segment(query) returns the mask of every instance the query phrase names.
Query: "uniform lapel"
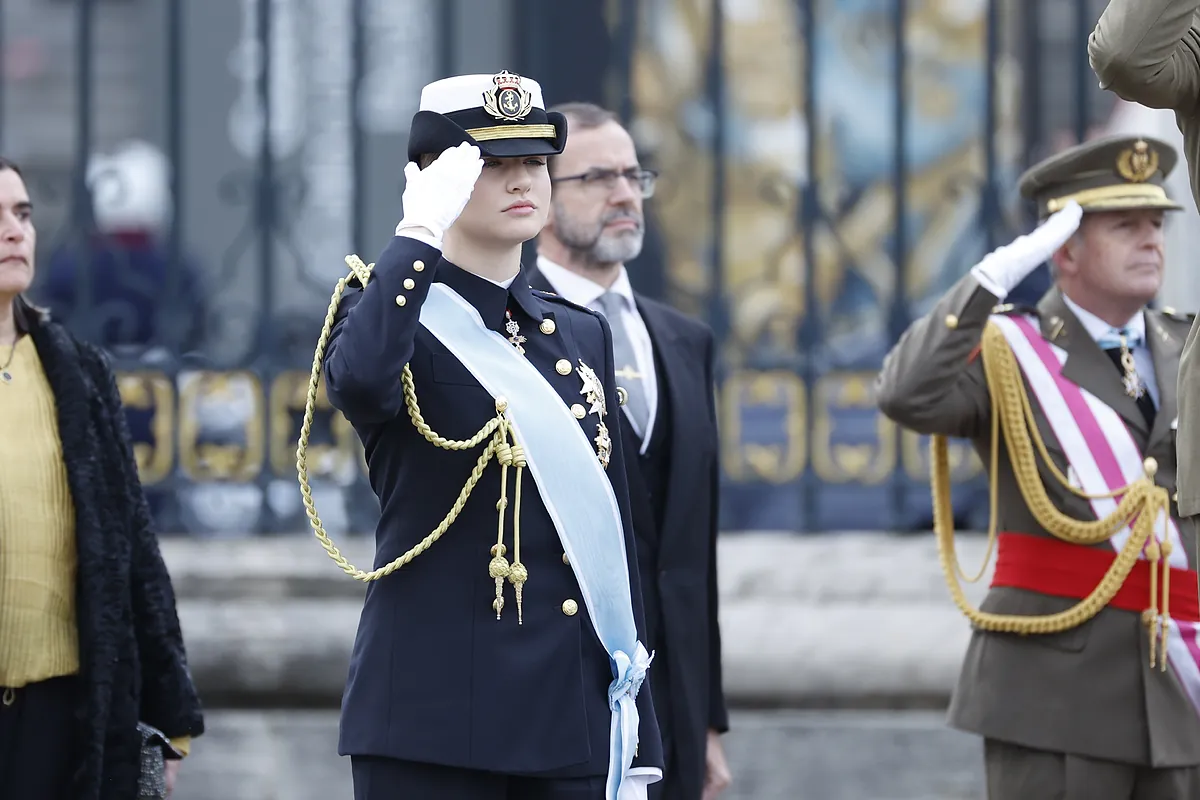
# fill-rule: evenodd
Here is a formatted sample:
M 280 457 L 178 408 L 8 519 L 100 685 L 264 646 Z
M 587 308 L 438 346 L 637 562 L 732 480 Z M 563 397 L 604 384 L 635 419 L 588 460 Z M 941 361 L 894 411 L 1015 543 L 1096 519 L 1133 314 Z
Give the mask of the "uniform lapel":
M 1162 323 L 1159 315 L 1153 312 L 1145 312 L 1147 342 L 1150 349 L 1159 391 L 1159 406 L 1146 450 L 1150 450 L 1169 436 L 1172 423 L 1178 415 L 1177 400 L 1177 384 L 1174 378 L 1178 373 L 1183 343 L 1180 339 L 1176 338 Z
M 1150 433 L 1145 419 L 1135 400 L 1125 393 L 1120 374 L 1110 359 L 1087 332 L 1083 325 L 1064 302 L 1060 291 L 1053 287 L 1038 305 L 1041 321 L 1042 335 L 1054 345 L 1066 351 L 1067 358 L 1062 370 L 1063 376 L 1090 392 L 1120 415 L 1135 436 L 1137 443 L 1144 450 Z

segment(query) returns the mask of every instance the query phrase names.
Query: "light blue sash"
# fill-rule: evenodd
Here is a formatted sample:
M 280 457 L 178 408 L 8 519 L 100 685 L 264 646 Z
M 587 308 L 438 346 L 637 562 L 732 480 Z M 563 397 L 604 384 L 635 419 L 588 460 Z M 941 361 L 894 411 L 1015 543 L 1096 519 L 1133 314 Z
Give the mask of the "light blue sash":
M 588 613 L 601 642 L 609 655 L 615 678 L 608 691 L 612 717 L 606 798 L 613 800 L 629 796 L 633 777 L 626 778 L 638 741 L 639 716 L 635 700 L 652 658 L 638 639 L 631 603 L 630 579 L 622 519 L 612 487 L 591 443 L 558 393 L 504 337 L 486 327 L 475 308 L 444 284 L 434 282 L 420 312 L 420 323 L 441 341 L 493 397 L 505 396 L 518 443 L 524 448 L 527 464 L 579 584 Z

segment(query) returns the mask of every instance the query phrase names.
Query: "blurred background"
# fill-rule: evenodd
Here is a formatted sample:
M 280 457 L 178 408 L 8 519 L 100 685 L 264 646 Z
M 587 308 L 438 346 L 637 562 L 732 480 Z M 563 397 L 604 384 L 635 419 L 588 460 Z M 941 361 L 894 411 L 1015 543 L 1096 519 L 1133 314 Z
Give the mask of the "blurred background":
M 723 481 L 721 575 L 727 690 L 736 711 L 728 741 L 735 781 L 726 797 L 902 800 L 981 797 L 979 744 L 944 728 L 942 715 L 968 633 L 943 587 L 931 535 L 927 440 L 902 432 L 876 412 L 871 383 L 883 356 L 902 330 L 985 253 L 1031 228 L 1032 211 L 1015 192 L 1022 169 L 1062 148 L 1105 132 L 1138 132 L 1181 144 L 1172 115 L 1121 102 L 1100 90 L 1087 62 L 1086 40 L 1105 4 L 1097 0 L 0 0 L 0 153 L 23 166 L 36 207 L 40 251 L 34 297 L 74 330 L 116 354 L 138 458 L 176 585 L 193 667 L 209 710 L 210 728 L 183 769 L 178 799 L 349 798 L 348 765 L 335 755 L 337 710 L 362 587 L 342 575 L 311 536 L 296 480 L 295 449 L 315 343 L 347 253 L 373 261 L 399 219 L 406 132 L 423 84 L 451 73 L 513 71 L 540 80 L 547 103 L 587 99 L 617 110 L 660 177 L 644 254 L 629 267 L 635 287 L 707 321 L 718 334 Z M 355 563 L 369 562 L 376 509 L 355 435 L 321 398 L 310 451 L 310 473 L 322 522 Z M 1200 308 L 1200 285 L 1185 256 L 1200 239 L 1200 226 L 1180 168 L 1167 188 L 1189 210 L 1170 219 L 1165 306 Z M 988 498 L 979 460 L 959 442 L 953 454 L 957 524 L 986 529 Z M 1043 269 L 1018 290 L 1016 299 L 1034 303 L 1050 283 Z M 976 536 L 961 552 L 969 574 L 984 552 Z

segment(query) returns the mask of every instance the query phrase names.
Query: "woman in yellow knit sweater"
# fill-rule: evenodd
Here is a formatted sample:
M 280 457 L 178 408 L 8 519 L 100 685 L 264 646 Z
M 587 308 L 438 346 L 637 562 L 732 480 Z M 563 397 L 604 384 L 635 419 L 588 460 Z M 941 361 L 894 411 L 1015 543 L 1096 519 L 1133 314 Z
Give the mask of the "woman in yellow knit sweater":
M 200 705 L 189 673 L 170 580 L 159 551 L 140 484 L 114 376 L 100 350 L 78 340 L 22 298 L 34 278 L 35 233 L 30 199 L 18 167 L 0 158 L 0 797 L 16 800 L 131 800 L 137 797 L 143 732 L 150 726 L 169 738 L 167 782 L 173 784 L 179 759 L 204 728 Z

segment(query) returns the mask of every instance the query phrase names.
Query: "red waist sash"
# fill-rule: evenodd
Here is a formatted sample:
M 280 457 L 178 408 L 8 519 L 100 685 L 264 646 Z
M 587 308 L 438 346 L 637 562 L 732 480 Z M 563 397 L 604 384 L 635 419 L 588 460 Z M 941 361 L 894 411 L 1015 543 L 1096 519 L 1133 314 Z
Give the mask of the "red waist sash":
M 1064 598 L 1084 599 L 1097 587 L 1117 556 L 1115 551 L 1076 545 L 1046 537 L 1007 532 L 998 534 L 998 552 L 992 586 L 1016 588 Z M 1200 621 L 1200 602 L 1196 571 L 1171 567 L 1169 586 L 1169 613 L 1172 618 L 1190 621 Z M 1140 558 L 1108 606 L 1139 613 L 1150 607 L 1151 591 L 1151 563 Z M 1158 608 L 1162 612 L 1163 567 L 1160 563 L 1153 568 L 1158 572 L 1157 591 L 1159 595 Z

